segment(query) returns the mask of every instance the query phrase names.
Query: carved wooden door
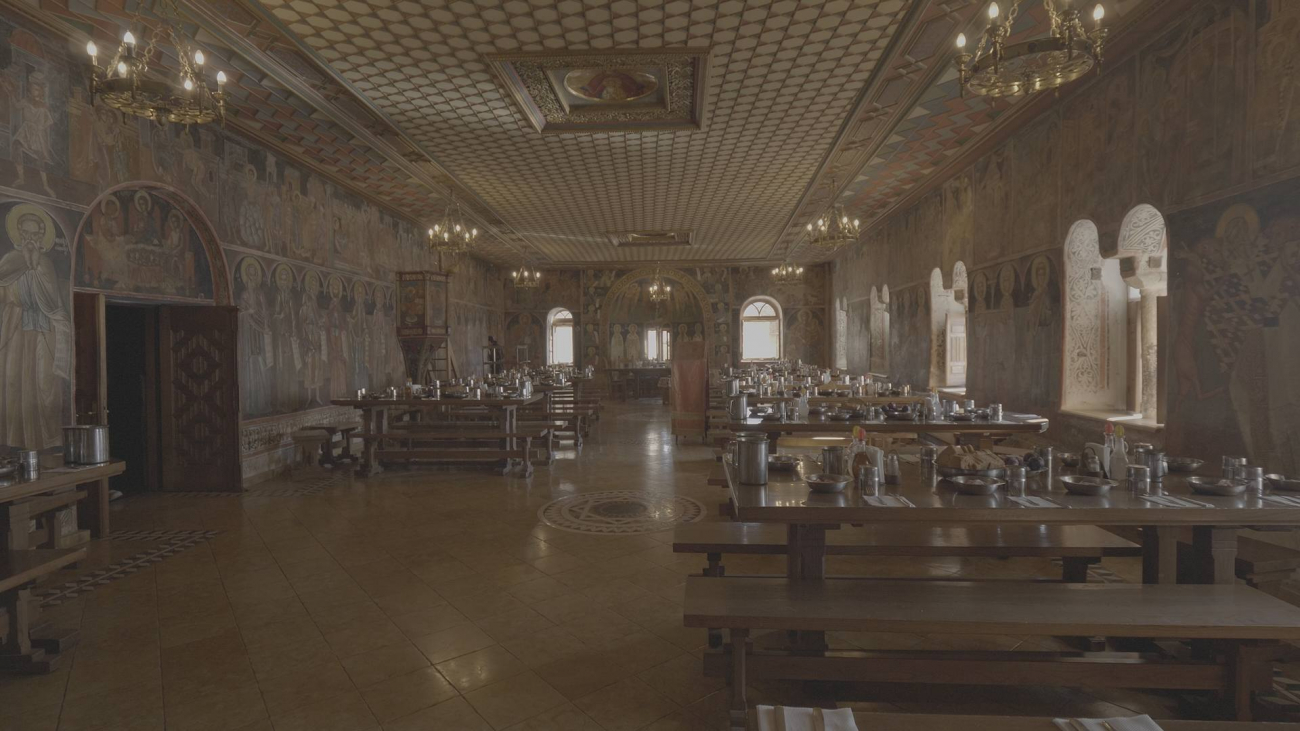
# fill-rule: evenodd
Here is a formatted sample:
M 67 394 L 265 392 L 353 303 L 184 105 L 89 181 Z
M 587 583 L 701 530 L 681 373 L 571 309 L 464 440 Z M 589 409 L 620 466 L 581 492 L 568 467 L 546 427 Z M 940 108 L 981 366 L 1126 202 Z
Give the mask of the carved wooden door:
M 162 491 L 238 492 L 242 490 L 239 463 L 239 415 L 237 349 L 237 308 L 208 306 L 170 306 L 161 308 L 159 323 L 160 373 L 160 411 L 162 454 Z
M 947 385 L 951 387 L 964 386 L 966 382 L 967 348 L 966 315 L 955 316 L 949 312 L 946 323 L 947 359 Z

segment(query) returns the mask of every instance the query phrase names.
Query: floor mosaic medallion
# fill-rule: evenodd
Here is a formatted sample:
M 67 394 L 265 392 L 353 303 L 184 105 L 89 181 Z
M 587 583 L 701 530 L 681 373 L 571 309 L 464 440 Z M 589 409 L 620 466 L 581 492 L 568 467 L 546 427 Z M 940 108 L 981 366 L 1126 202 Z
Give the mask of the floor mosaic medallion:
M 539 518 L 547 525 L 564 530 L 582 533 L 617 535 L 640 534 L 669 530 L 678 524 L 698 521 L 705 514 L 704 506 L 696 500 L 680 496 L 662 496 L 632 491 L 607 491 L 581 494 L 558 499 L 544 505 L 538 512 Z

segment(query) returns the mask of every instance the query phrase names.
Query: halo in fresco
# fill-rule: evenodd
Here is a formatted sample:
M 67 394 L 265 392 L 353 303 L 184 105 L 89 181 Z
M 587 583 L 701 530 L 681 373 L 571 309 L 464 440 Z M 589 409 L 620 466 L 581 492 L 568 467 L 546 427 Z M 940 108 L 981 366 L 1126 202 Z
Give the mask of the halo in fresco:
M 573 495 L 549 502 L 538 511 L 539 518 L 547 525 L 563 530 L 581 533 L 616 535 L 642 534 L 670 530 L 679 524 L 699 521 L 705 513 L 704 506 L 696 500 L 681 496 L 661 496 L 631 491 L 609 491 Z

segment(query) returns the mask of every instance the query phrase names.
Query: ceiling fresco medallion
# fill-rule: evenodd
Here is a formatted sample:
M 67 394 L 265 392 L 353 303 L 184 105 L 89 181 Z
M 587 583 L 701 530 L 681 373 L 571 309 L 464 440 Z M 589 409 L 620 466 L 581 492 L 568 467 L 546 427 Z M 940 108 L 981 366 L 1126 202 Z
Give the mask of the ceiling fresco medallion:
M 682 130 L 701 129 L 709 48 L 622 49 L 617 51 L 545 52 L 486 55 L 501 83 L 532 126 L 544 135 L 561 133 Z
M 692 229 L 658 229 L 656 230 L 612 231 L 605 233 L 608 240 L 617 248 L 657 247 L 663 246 L 676 247 L 690 246 L 694 243 Z
M 604 104 L 628 103 L 642 99 L 654 93 L 659 88 L 659 82 L 653 74 L 633 69 L 610 69 L 573 69 L 564 76 L 564 85 L 566 90 L 579 98 Z

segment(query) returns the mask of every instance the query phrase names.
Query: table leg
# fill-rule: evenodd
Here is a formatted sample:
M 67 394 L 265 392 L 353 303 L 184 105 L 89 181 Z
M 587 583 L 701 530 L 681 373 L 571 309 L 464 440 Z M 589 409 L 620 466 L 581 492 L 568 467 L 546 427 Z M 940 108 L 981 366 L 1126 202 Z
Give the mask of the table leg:
M 336 432 L 332 429 L 324 428 L 327 438 L 320 446 L 320 456 L 318 462 L 320 466 L 333 469 L 336 465 L 336 461 L 333 452 L 333 439 Z
M 90 484 L 89 499 L 84 501 L 84 511 L 81 505 L 77 506 L 80 527 L 89 529 L 92 539 L 99 539 L 106 538 L 110 534 L 109 513 L 109 500 L 110 482 L 105 478 Z
M 826 534 L 826 525 L 789 524 L 788 529 L 788 557 L 787 576 L 792 579 L 822 579 L 825 575 Z
M 790 579 L 801 580 L 821 580 L 825 577 L 826 525 L 789 524 L 788 529 L 788 561 L 787 574 Z M 820 654 L 827 649 L 824 632 L 805 632 L 791 633 L 792 649 L 801 653 Z
M 501 421 L 507 434 L 512 434 L 516 433 L 517 421 L 515 408 L 511 406 L 504 406 Z M 517 443 L 514 437 L 507 437 L 506 443 L 506 447 L 509 452 L 513 452 L 516 448 Z M 513 457 L 507 457 L 505 465 L 503 470 L 503 474 L 507 473 L 513 468 L 515 461 Z M 549 402 L 549 393 L 545 396 Z M 521 466 L 524 462 L 520 460 Z
M 363 433 L 366 437 L 363 450 L 363 458 L 357 469 L 357 474 L 363 477 L 368 477 L 378 473 L 381 469 L 378 464 L 376 454 L 379 444 L 377 440 L 373 439 L 373 435 L 382 433 L 381 419 L 378 415 L 386 413 L 383 409 L 378 410 L 371 408 L 362 408 L 362 415 Z
M 1177 584 L 1177 565 L 1178 529 L 1170 526 L 1143 526 L 1142 531 L 1143 569 L 1143 584 Z
M 1235 562 L 1237 550 L 1237 532 L 1235 528 L 1212 526 L 1195 526 L 1193 530 L 1193 552 L 1195 557 L 1198 582 L 1204 584 L 1235 584 Z

